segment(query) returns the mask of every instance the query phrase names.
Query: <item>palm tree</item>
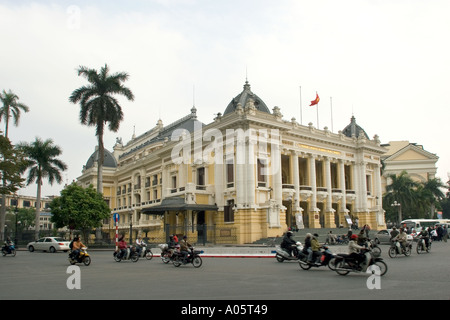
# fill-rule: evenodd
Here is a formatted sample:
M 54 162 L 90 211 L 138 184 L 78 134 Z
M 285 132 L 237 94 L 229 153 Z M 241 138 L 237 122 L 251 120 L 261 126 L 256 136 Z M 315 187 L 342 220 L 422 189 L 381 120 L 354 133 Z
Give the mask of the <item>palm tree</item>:
M 419 184 L 413 180 L 411 178 L 406 171 L 402 171 L 399 175 L 393 174 L 388 175 L 388 179 L 392 180 L 390 184 L 386 186 L 386 193 L 383 197 L 383 209 L 393 217 L 396 217 L 391 206 L 395 201 L 401 205 L 401 208 L 395 209 L 410 213 L 412 208 L 414 208 L 417 201 L 417 194 L 416 190 Z
M 7 93 L 4 89 L 0 96 L 0 100 L 4 106 L 0 106 L 0 122 L 3 117 L 5 120 L 5 133 L 4 135 L 7 139 L 8 137 L 9 120 L 12 115 L 14 123 L 17 127 L 21 114 L 21 110 L 25 112 L 29 112 L 29 107 L 23 104 L 18 102 L 19 97 L 10 90 Z M 1 226 L 0 235 L 1 240 L 3 240 L 3 230 L 4 222 L 6 214 L 6 194 L 2 194 L 1 198 L 0 219 L 0 228 Z M 4 177 L 2 179 L 3 187 L 7 186 Z
M 104 150 L 103 137 L 105 124 L 108 124 L 109 131 L 118 132 L 120 123 L 123 119 L 123 114 L 122 109 L 114 95 L 123 95 L 129 100 L 134 101 L 134 96 L 130 89 L 123 86 L 122 83 L 128 79 L 129 75 L 124 72 L 109 74 L 109 67 L 105 64 L 98 73 L 96 69 L 89 69 L 81 65 L 78 70 L 78 75 L 86 78 L 90 85 L 83 86 L 73 91 L 68 100 L 73 103 L 80 103 L 80 112 L 79 117 L 80 121 L 83 125 L 96 126 L 96 135 L 98 139 L 98 164 L 97 191 L 103 195 L 102 180 L 102 170 L 104 158 Z
M 58 184 L 62 182 L 61 171 L 67 170 L 67 165 L 62 161 L 56 158 L 62 153 L 60 147 L 54 145 L 52 139 L 48 139 L 44 141 L 37 137 L 34 142 L 30 143 L 20 142 L 16 147 L 25 154 L 27 161 L 26 166 L 29 170 L 26 184 L 28 185 L 35 181 L 37 185 L 36 215 L 35 220 L 35 232 L 36 240 L 39 236 L 40 201 L 41 199 L 41 187 L 44 179 L 47 179 L 51 186 L 55 180 Z
M 0 109 L 0 121 L 3 117 L 6 123 L 5 128 L 5 137 L 8 137 L 9 119 L 11 116 L 13 117 L 14 125 L 18 125 L 21 114 L 21 111 L 28 112 L 30 108 L 24 104 L 17 101 L 20 98 L 10 90 L 7 93 L 4 89 L 0 95 L 0 99 L 3 105 Z
M 435 179 L 430 179 L 423 183 L 422 193 L 423 199 L 424 197 L 424 202 L 428 204 L 428 208 L 425 211 L 425 215 L 427 215 L 426 211 L 430 212 L 430 218 L 434 218 L 433 217 L 435 205 L 445 197 L 445 195 L 441 189 L 446 187 L 439 178 L 433 178 Z

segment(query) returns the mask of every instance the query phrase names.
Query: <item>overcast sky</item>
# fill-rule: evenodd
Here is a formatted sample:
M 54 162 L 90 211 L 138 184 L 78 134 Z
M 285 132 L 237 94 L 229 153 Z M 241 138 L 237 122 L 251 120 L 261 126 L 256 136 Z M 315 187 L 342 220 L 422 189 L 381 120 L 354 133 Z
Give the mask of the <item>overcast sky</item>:
M 94 128 L 81 125 L 79 121 L 79 106 L 68 102 L 71 92 L 87 82 L 75 72 L 79 65 L 99 69 L 107 63 L 112 72 L 128 72 L 131 78 L 124 84 L 135 93 L 135 102 L 120 99 L 125 117 L 118 132 L 105 131 L 105 147 L 111 151 L 118 136 L 127 144 L 134 132 L 139 135 L 154 127 L 159 118 L 167 125 L 188 114 L 195 102 L 199 121 L 209 124 L 218 112 L 223 113 L 230 100 L 241 92 L 247 76 L 252 90 L 270 107 L 279 106 L 285 120 L 296 118 L 299 123 L 317 125 L 316 107 L 308 107 L 317 90 L 321 99 L 319 106 L 319 128 L 327 126 L 336 133 L 349 123 L 352 113 L 371 139 L 377 133 L 382 143 L 404 140 L 423 145 L 425 150 L 438 155 L 438 175 L 445 183 L 450 169 L 449 127 L 450 103 L 450 0 L 329 1 L 277 0 L 202 0 L 56 1 L 0 0 L 0 23 L 1 45 L 0 90 L 12 90 L 31 110 L 23 115 L 18 127 L 10 126 L 9 137 L 13 142 L 52 138 L 63 151 L 61 158 L 68 166 L 63 182 L 70 182 L 80 176 L 82 168 L 97 145 Z M 45 181 L 42 196 L 58 195 L 64 184 L 50 186 Z M 34 184 L 18 193 L 36 196 L 36 188 Z M 2 120 L 0 130 L 5 130 Z

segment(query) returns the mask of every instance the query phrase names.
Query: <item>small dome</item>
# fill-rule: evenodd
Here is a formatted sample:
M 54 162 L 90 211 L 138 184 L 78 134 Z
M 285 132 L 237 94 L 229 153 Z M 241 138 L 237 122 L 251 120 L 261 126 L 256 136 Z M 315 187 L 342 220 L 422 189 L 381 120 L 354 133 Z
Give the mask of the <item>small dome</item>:
M 362 133 L 366 139 L 370 140 L 367 134 L 364 130 L 363 128 L 356 124 L 356 120 L 354 116 L 353 117 L 352 115 L 350 124 L 345 127 L 342 132 L 345 136 L 350 137 L 354 137 L 358 138 L 361 134 Z
M 241 105 L 244 109 L 247 102 L 250 98 L 254 100 L 254 104 L 257 110 L 271 114 L 270 113 L 270 111 L 266 105 L 257 95 L 252 92 L 250 88 L 250 84 L 246 81 L 244 86 L 244 90 L 231 101 L 228 105 L 224 113 L 224 115 L 226 115 L 235 111 L 238 104 L 239 102 Z
M 111 152 L 110 152 L 106 149 L 104 149 L 104 160 L 103 167 L 107 167 L 116 168 L 117 166 L 117 162 Z M 88 169 L 93 167 L 94 165 L 98 160 L 98 156 L 99 152 L 98 153 L 98 148 L 96 148 L 95 152 L 91 155 L 86 163 L 85 168 Z

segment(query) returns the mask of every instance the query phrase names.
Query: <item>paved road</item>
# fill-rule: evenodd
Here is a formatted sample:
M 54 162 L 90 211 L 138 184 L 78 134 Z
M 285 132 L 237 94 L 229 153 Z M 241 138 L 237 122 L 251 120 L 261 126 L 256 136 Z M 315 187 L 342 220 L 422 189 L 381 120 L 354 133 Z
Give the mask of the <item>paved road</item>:
M 287 262 L 279 263 L 273 258 L 213 258 L 204 257 L 202 267 L 196 269 L 191 264 L 177 268 L 162 263 L 158 256 L 149 261 L 140 259 L 137 263 L 126 261 L 118 263 L 113 260 L 112 251 L 91 251 L 92 262 L 90 266 L 79 265 L 81 289 L 67 289 L 67 280 L 72 274 L 68 272 L 67 253 L 50 253 L 19 251 L 16 257 L 0 257 L 0 300 L 16 299 L 23 300 L 95 299 L 100 300 L 137 300 L 141 299 L 160 300 L 174 299 L 195 301 L 208 300 L 289 300 L 318 299 L 322 300 L 351 299 L 373 300 L 408 299 L 450 299 L 450 243 L 434 243 L 432 253 L 418 255 L 414 251 L 411 257 L 400 256 L 393 260 L 387 256 L 388 246 L 382 246 L 382 255 L 388 265 L 388 273 L 380 279 L 380 289 L 367 289 L 368 274 L 350 274 L 342 277 L 327 268 L 315 268 L 307 271 L 301 270 L 296 262 Z M 343 247 L 332 247 L 342 251 Z

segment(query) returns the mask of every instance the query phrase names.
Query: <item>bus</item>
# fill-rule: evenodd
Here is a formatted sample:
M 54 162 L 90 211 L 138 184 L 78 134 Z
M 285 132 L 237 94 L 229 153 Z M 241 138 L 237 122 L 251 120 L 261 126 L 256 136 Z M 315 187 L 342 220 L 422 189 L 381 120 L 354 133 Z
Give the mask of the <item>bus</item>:
M 438 224 L 448 224 L 450 223 L 450 219 L 406 219 L 408 220 L 403 220 L 401 223 L 401 227 L 406 226 L 408 230 L 409 234 L 413 228 L 415 232 L 420 232 L 423 228 L 434 227 Z

